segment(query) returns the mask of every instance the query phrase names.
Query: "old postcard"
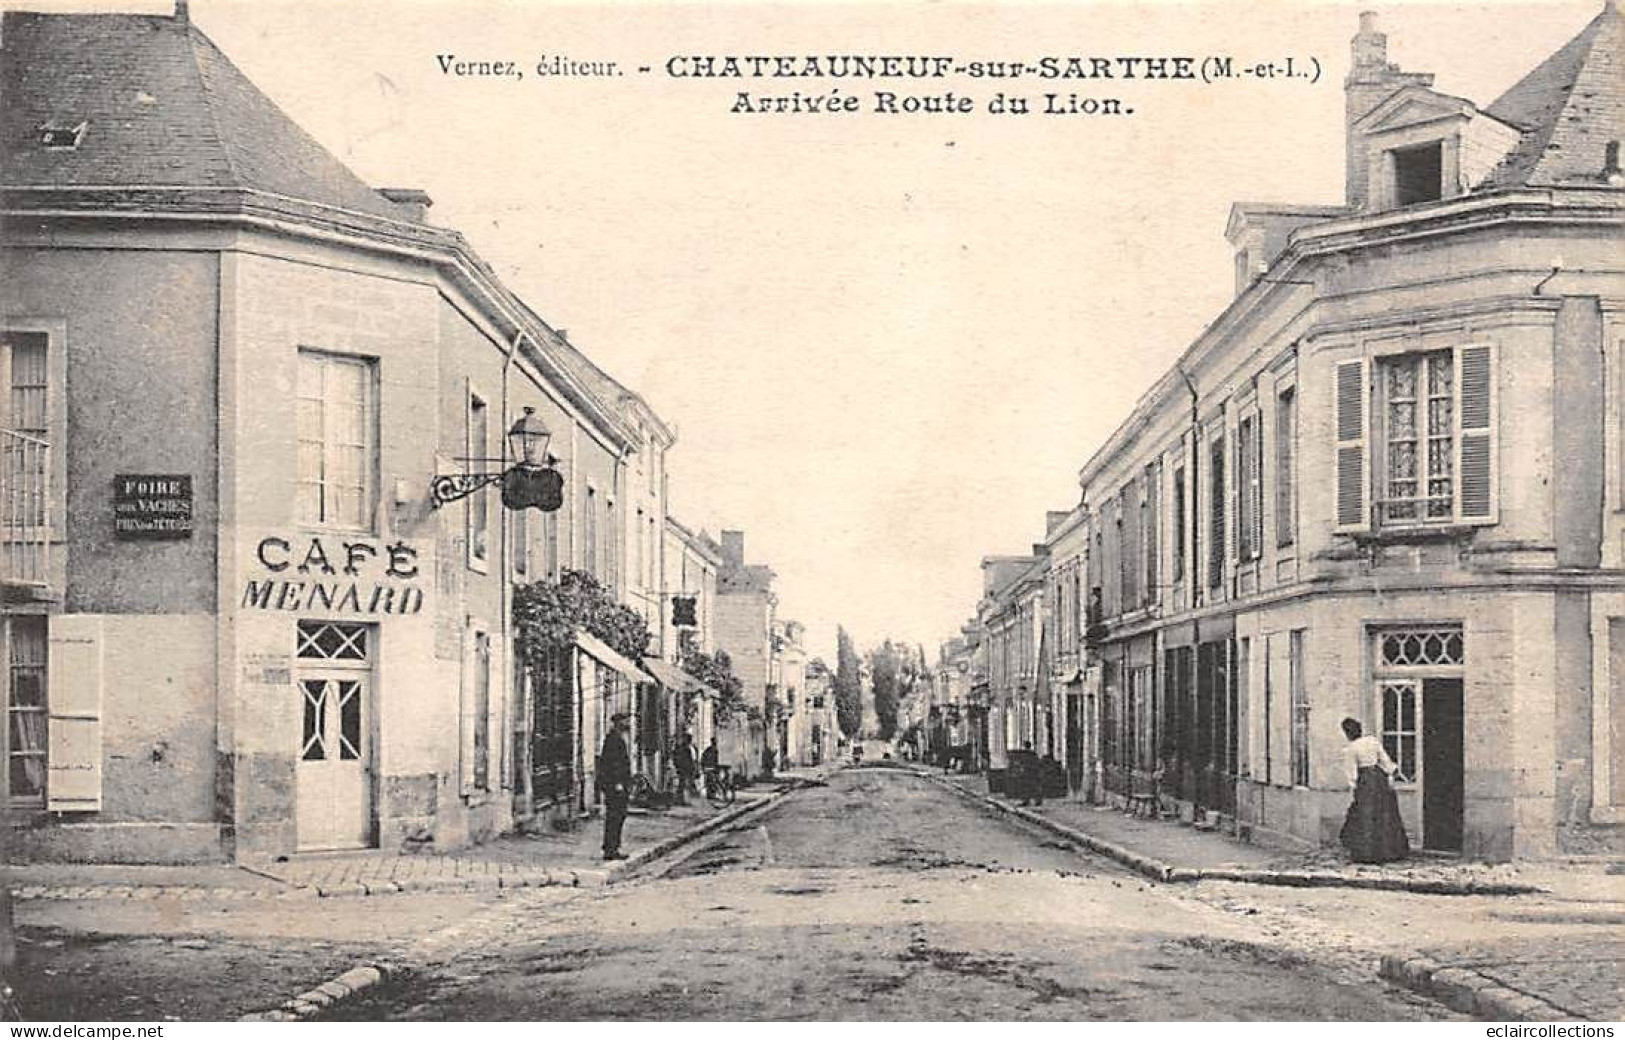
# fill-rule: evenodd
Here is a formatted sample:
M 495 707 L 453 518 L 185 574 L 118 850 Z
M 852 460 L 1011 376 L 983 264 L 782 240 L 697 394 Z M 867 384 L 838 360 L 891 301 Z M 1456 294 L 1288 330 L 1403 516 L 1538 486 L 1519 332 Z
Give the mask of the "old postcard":
M 1625 20 L 1615 0 L 1472 4 L 1227 2 L 563 3 L 484 0 L 15 0 L 0 21 L 0 627 L 7 885 L 0 887 L 0 972 L 9 1019 L 80 1023 L 589 1021 L 1620 1021 L 1625 1008 L 1625 252 Z

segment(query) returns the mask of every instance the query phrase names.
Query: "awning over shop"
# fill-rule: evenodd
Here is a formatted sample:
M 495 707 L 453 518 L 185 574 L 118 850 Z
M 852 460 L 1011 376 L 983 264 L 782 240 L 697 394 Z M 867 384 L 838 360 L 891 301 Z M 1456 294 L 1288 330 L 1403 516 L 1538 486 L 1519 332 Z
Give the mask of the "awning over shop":
M 662 658 L 647 655 L 643 660 L 643 668 L 667 689 L 679 692 L 697 692 L 703 684 L 696 678 L 691 676 L 675 665 Z
M 644 657 L 643 667 L 655 677 L 666 688 L 686 693 L 697 693 L 709 699 L 716 700 L 721 696 L 714 688 L 672 663 L 660 657 Z
M 598 639 L 583 631 L 577 631 L 575 641 L 578 648 L 598 662 L 615 670 L 634 683 L 656 683 L 654 679 L 632 662 Z

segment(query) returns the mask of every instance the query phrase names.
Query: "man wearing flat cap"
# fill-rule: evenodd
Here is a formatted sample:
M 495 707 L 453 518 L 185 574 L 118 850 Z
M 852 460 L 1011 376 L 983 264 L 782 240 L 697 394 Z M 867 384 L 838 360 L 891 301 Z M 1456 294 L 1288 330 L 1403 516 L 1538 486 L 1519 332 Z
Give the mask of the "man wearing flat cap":
M 611 716 L 611 728 L 604 741 L 599 761 L 598 783 L 604 797 L 605 807 L 603 838 L 603 858 L 607 861 L 627 858 L 620 850 L 623 825 L 627 812 L 629 787 L 632 776 L 630 756 L 626 738 L 629 727 L 629 714 L 618 711 Z

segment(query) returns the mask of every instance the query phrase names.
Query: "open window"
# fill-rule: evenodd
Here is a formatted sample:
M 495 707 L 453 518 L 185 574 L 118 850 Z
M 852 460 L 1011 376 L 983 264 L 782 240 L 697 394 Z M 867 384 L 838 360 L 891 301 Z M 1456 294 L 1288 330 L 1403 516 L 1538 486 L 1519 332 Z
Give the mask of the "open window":
M 1401 207 L 1443 199 L 1443 143 L 1437 141 L 1413 147 L 1397 149 L 1392 152 L 1393 194 L 1396 205 Z

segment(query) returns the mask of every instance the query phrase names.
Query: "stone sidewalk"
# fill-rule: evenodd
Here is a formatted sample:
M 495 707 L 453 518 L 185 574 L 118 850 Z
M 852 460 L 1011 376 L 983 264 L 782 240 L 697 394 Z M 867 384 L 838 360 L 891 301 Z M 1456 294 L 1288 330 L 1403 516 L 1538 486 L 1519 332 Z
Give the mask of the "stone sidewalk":
M 1589 886 L 1583 897 L 1625 900 L 1625 876 L 1605 876 L 1600 870 L 1579 875 L 1546 865 L 1490 864 L 1422 854 L 1398 863 L 1376 865 L 1351 863 L 1339 849 L 1308 849 L 1241 841 L 1220 830 L 1206 830 L 1172 820 L 1147 818 L 1069 798 L 1046 800 L 1042 806 L 1022 808 L 1012 799 L 1000 795 L 990 801 L 1076 831 L 1088 839 L 1084 844 L 1155 879 L 1165 881 L 1223 880 L 1300 887 L 1330 886 L 1454 894 L 1512 895 L 1548 891 L 1552 885 L 1574 890 Z M 939 772 L 931 775 L 975 798 L 989 799 L 985 776 L 944 775 Z
M 1246 843 L 1218 831 L 1204 831 L 1172 821 L 1148 819 L 1069 799 L 1046 801 L 1042 807 L 1021 807 L 1008 798 L 988 796 L 984 777 L 932 774 L 934 779 L 992 807 L 1045 828 L 1159 881 L 1213 884 L 1221 901 L 1258 884 L 1299 889 L 1293 908 L 1308 925 L 1360 932 L 1381 976 L 1481 1019 L 1625 1021 L 1625 875 L 1609 872 L 1619 866 L 1603 862 L 1492 864 L 1421 857 L 1393 865 L 1352 864 L 1336 849 L 1301 850 Z M 1406 948 L 1399 920 L 1429 920 L 1416 949 Z
M 573 829 L 509 835 L 480 845 L 444 853 L 395 854 L 376 851 L 311 854 L 230 865 L 162 866 L 45 864 L 6 866 L 7 883 L 17 899 L 139 899 L 236 900 L 374 896 L 420 891 L 602 885 L 725 812 L 702 802 L 660 810 L 631 810 L 624 830 L 627 861 L 604 863 L 600 855 L 602 817 L 579 821 Z M 741 790 L 735 809 L 770 797 L 774 788 Z

